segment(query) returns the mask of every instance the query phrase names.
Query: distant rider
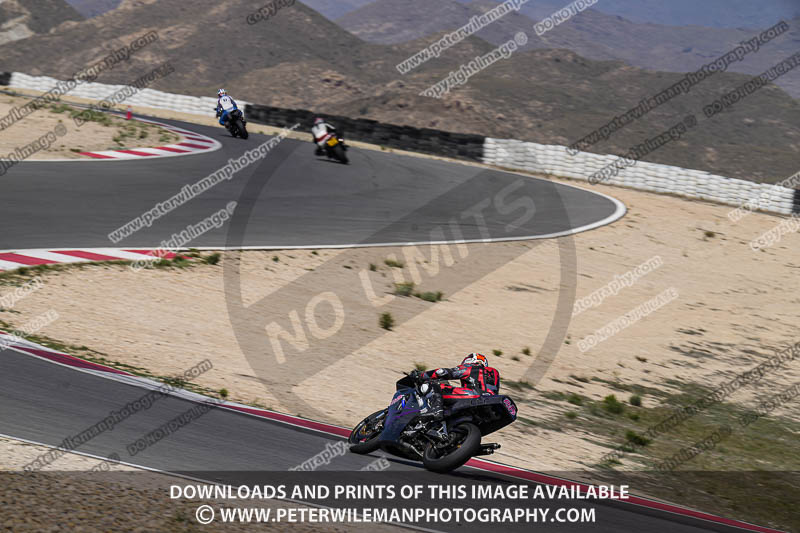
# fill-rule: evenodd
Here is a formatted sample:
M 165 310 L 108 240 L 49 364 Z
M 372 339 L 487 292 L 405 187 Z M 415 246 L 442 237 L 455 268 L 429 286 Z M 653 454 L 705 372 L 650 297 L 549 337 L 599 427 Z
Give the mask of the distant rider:
M 236 102 L 228 95 L 225 89 L 218 89 L 218 100 L 216 110 L 216 115 L 219 119 L 219 123 L 224 126 L 228 119 L 230 112 L 238 109 Z
M 423 385 L 422 387 L 427 399 L 427 410 L 423 409 L 422 417 L 437 420 L 443 420 L 444 402 L 450 404 L 461 399 L 477 398 L 483 395 L 495 395 L 499 393 L 500 375 L 496 369 L 489 367 L 487 357 L 479 353 L 470 353 L 459 366 L 452 368 L 440 368 L 421 373 L 415 370 L 410 374 L 413 378 L 423 382 L 434 380 L 451 380 L 460 379 L 462 387 L 455 387 L 445 384 L 430 386 Z
M 336 135 L 336 128 L 320 117 L 314 119 L 314 124 L 311 129 L 313 140 L 316 146 L 315 155 L 320 156 L 325 154 L 323 147 L 330 135 Z

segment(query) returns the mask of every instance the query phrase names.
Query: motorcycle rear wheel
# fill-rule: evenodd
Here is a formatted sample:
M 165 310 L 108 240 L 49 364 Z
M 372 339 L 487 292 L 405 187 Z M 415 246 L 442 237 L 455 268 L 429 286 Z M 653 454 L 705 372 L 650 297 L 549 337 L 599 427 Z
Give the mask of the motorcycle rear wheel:
M 337 145 L 333 147 L 332 151 L 335 158 L 344 164 L 348 164 L 348 159 L 341 144 L 337 144 Z
M 240 119 L 233 119 L 231 126 L 230 131 L 233 137 L 238 137 L 245 138 L 243 130 L 243 125 Z
M 440 455 L 440 451 L 431 442 L 426 446 L 423 456 L 423 464 L 427 470 L 439 473 L 444 473 L 449 472 L 463 465 L 473 456 L 479 451 L 481 442 L 481 433 L 479 428 L 475 425 L 471 423 L 463 423 L 453 427 L 450 431 L 459 435 L 458 439 L 447 451 L 444 455 Z
M 379 423 L 375 426 L 378 415 L 385 414 L 386 410 L 381 410 L 370 415 L 360 422 L 352 431 L 348 439 L 350 446 L 350 451 L 354 453 L 363 454 L 371 453 L 379 448 L 378 438 L 383 430 L 383 424 Z

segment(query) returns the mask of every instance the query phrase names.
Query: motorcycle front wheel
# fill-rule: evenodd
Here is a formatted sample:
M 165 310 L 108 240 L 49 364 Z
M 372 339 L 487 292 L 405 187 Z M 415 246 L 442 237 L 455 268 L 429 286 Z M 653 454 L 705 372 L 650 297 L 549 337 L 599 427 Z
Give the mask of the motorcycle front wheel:
M 370 415 L 360 422 L 352 431 L 348 439 L 350 446 L 350 451 L 354 453 L 363 454 L 371 453 L 379 448 L 378 439 L 383 429 L 383 420 L 386 413 L 386 409 L 376 412 Z
M 427 470 L 440 473 L 445 473 L 456 469 L 464 464 L 480 450 L 481 434 L 479 427 L 471 423 L 463 423 L 453 427 L 450 431 L 454 438 L 449 444 L 440 447 L 430 443 L 426 446 L 423 456 L 423 464 Z

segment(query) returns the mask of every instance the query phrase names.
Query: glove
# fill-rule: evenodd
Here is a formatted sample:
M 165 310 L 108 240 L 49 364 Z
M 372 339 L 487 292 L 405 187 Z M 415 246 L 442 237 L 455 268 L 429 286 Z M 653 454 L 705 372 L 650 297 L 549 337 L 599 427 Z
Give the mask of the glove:
M 421 375 L 420 371 L 415 369 L 416 370 L 412 370 L 409 374 L 409 377 L 416 382 L 420 381 L 421 379 Z

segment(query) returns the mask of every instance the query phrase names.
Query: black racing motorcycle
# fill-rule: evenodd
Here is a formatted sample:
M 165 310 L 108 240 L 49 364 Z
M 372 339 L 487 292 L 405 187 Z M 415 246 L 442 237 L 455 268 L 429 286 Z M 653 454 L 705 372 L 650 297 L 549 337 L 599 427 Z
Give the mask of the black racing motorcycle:
M 387 408 L 369 415 L 354 428 L 349 437 L 350 451 L 359 454 L 367 454 L 379 449 L 400 457 L 421 462 L 427 470 L 443 473 L 451 471 L 463 465 L 473 456 L 492 454 L 500 445 L 496 443 L 481 444 L 481 438 L 515 421 L 518 409 L 510 397 L 503 395 L 486 395 L 458 400 L 445 408 L 443 421 L 420 419 L 421 410 L 427 406 L 425 396 L 433 382 L 421 382 L 412 372 L 396 382 L 396 392 Z
M 235 109 L 228 113 L 228 119 L 225 123 L 225 127 L 233 137 L 239 137 L 243 139 L 248 139 L 249 135 L 246 129 L 246 121 L 241 110 Z M 217 118 L 222 114 L 217 110 Z

